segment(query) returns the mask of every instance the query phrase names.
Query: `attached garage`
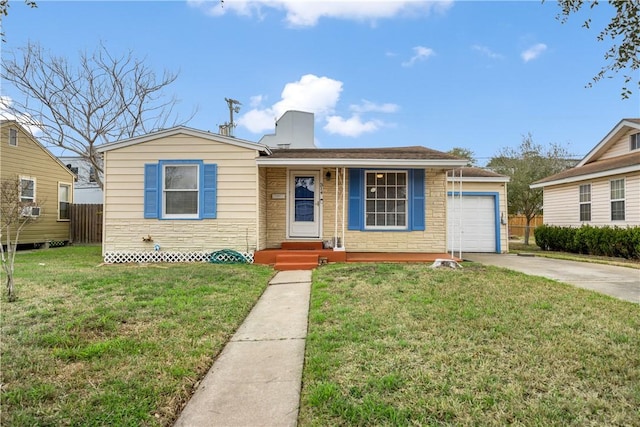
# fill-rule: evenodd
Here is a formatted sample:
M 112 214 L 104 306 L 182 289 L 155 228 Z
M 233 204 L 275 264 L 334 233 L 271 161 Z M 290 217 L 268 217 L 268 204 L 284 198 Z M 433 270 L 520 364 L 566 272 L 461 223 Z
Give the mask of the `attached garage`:
M 448 179 L 447 228 L 447 244 L 448 250 L 458 253 L 471 252 L 483 252 L 500 253 L 508 251 L 508 234 L 506 222 L 507 214 L 506 185 L 508 177 L 478 168 L 462 168 L 450 173 Z

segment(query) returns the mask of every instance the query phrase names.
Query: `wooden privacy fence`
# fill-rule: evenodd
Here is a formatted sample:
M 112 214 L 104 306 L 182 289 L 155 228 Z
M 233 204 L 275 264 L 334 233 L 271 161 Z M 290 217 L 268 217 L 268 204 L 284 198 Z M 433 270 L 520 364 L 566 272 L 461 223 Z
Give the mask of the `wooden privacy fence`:
M 71 242 L 76 243 L 88 244 L 95 243 L 102 243 L 102 237 L 103 209 L 103 204 L 72 204 L 70 209 L 71 219 L 70 223 L 71 231 Z
M 524 237 L 525 233 L 526 222 L 526 218 L 522 215 L 515 215 L 509 217 L 509 223 L 508 221 L 509 231 L 509 236 Z M 540 215 L 533 218 L 530 223 L 530 229 L 529 231 L 530 237 L 533 237 L 534 229 L 539 226 L 543 224 L 543 217 L 544 216 Z

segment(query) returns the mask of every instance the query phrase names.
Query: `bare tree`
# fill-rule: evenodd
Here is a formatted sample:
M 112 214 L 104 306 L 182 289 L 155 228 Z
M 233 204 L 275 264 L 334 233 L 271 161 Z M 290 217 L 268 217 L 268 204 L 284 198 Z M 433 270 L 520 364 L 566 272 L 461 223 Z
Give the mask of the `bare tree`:
M 26 225 L 37 220 L 37 217 L 32 215 L 32 209 L 38 206 L 37 202 L 31 201 L 23 201 L 22 194 L 27 190 L 25 182 L 18 177 L 14 179 L 5 179 L 0 182 L 0 260 L 3 269 L 7 277 L 6 286 L 7 296 L 9 301 L 16 301 L 14 285 L 14 273 L 15 257 L 20 234 Z
M 177 79 L 177 74 L 166 71 L 160 77 L 141 60 L 134 57 L 131 51 L 121 56 L 112 56 L 102 42 L 92 54 L 81 52 L 77 65 L 71 64 L 67 58 L 50 55 L 39 44 L 29 43 L 24 47 L 3 56 L 1 77 L 13 85 L 24 95 L 24 100 L 15 100 L 11 108 L 16 117 L 26 117 L 30 122 L 25 124 L 39 127 L 42 131 L 40 138 L 46 145 L 60 147 L 70 151 L 85 159 L 95 170 L 98 184 L 102 187 L 101 173 L 103 169 L 101 159 L 95 149 L 98 144 L 132 137 L 183 123 L 173 111 L 178 101 L 175 97 L 166 98 L 163 90 Z

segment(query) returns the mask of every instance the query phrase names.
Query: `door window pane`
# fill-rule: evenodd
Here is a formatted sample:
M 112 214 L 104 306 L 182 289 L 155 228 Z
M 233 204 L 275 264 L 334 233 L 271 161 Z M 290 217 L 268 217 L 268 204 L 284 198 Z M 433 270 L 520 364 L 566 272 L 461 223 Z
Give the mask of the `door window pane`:
M 294 197 L 294 218 L 296 222 L 313 222 L 315 219 L 315 180 L 313 176 L 296 176 L 294 180 L 295 184 Z

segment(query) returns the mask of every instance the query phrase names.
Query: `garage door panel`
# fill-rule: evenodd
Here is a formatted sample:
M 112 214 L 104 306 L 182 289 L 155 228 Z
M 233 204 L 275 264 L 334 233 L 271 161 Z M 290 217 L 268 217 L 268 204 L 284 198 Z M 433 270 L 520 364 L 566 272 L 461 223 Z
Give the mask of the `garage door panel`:
M 448 250 L 460 251 L 460 244 L 463 252 L 496 252 L 496 228 L 495 224 L 496 218 L 494 196 L 482 196 L 464 195 L 461 202 L 459 197 L 448 196 Z

